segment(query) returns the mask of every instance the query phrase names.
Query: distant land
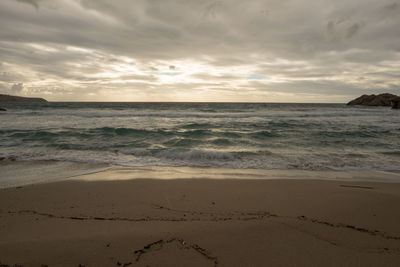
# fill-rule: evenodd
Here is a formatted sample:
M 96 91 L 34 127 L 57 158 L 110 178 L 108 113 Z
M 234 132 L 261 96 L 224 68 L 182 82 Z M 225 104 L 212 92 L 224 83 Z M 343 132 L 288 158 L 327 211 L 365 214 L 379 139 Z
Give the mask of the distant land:
M 0 102 L 22 102 L 37 103 L 41 103 L 48 102 L 48 101 L 42 98 L 36 98 L 24 97 L 8 95 L 4 94 L 0 94 Z
M 373 95 L 375 94 L 369 95 L 363 95 L 347 103 L 347 105 L 357 105 L 376 106 L 390 106 L 394 109 L 399 109 L 400 107 L 400 98 L 399 96 L 387 93 L 383 93 L 385 94 Z

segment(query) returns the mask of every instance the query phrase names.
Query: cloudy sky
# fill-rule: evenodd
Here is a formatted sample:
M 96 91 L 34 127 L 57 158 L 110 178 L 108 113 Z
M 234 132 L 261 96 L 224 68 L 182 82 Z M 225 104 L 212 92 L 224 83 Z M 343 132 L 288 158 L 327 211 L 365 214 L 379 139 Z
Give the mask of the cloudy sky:
M 38 96 L 57 101 L 215 101 L 285 102 L 344 102 L 362 94 L 389 92 L 400 95 L 400 0 L 251 0 L 247 1 L 239 0 L 0 0 L 0 93 L 5 93 L 26 96 Z

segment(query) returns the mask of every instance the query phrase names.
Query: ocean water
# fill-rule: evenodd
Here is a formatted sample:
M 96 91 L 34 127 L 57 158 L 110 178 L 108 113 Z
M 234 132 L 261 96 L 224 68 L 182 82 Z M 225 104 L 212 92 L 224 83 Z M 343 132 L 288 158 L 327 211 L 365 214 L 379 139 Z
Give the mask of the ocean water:
M 400 170 L 400 111 L 384 107 L 370 107 L 348 106 L 341 104 L 295 104 L 215 103 L 76 103 L 17 104 L 0 104 L 9 110 L 0 114 L 0 159 L 5 160 L 28 161 L 49 160 L 90 163 L 104 163 L 121 166 L 177 166 L 237 168 L 323 170 L 356 170 L 360 169 L 383 170 Z

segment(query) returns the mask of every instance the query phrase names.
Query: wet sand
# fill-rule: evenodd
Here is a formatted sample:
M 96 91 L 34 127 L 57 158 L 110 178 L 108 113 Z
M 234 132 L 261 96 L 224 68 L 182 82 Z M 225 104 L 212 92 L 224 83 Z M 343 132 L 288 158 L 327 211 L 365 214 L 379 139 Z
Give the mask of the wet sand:
M 134 170 L 119 168 L 93 174 L 75 177 L 62 181 L 0 189 L 0 263 L 12 266 L 19 264 L 23 266 L 132 266 L 400 266 L 400 183 L 360 181 L 380 177 L 395 180 L 397 174 L 358 172 L 325 172 L 306 172 L 286 171 L 265 172 L 264 179 L 243 179 L 246 175 L 240 171 L 214 170 L 170 169 L 166 168 Z M 277 179 L 281 176 L 296 178 L 300 179 Z M 338 180 L 317 180 L 329 177 Z M 213 175 L 220 179 L 208 179 Z M 262 172 L 256 177 L 263 178 Z M 313 179 L 303 179 L 307 175 Z

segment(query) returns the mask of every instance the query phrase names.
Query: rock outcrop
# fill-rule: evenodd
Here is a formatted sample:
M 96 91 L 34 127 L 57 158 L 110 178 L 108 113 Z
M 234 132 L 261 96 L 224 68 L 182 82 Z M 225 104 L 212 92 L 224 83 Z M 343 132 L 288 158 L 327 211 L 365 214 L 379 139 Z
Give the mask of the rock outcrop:
M 44 103 L 48 101 L 42 98 L 34 98 L 24 97 L 14 96 L 10 95 L 0 94 L 0 102 L 20 102 L 37 103 Z
M 386 93 L 383 94 L 375 95 L 374 94 L 370 95 L 363 95 L 349 102 L 347 105 L 356 105 L 377 106 L 392 106 L 394 109 L 392 102 L 393 99 L 396 103 L 398 103 L 396 99 L 399 99 L 400 97 L 397 96 L 392 94 Z

